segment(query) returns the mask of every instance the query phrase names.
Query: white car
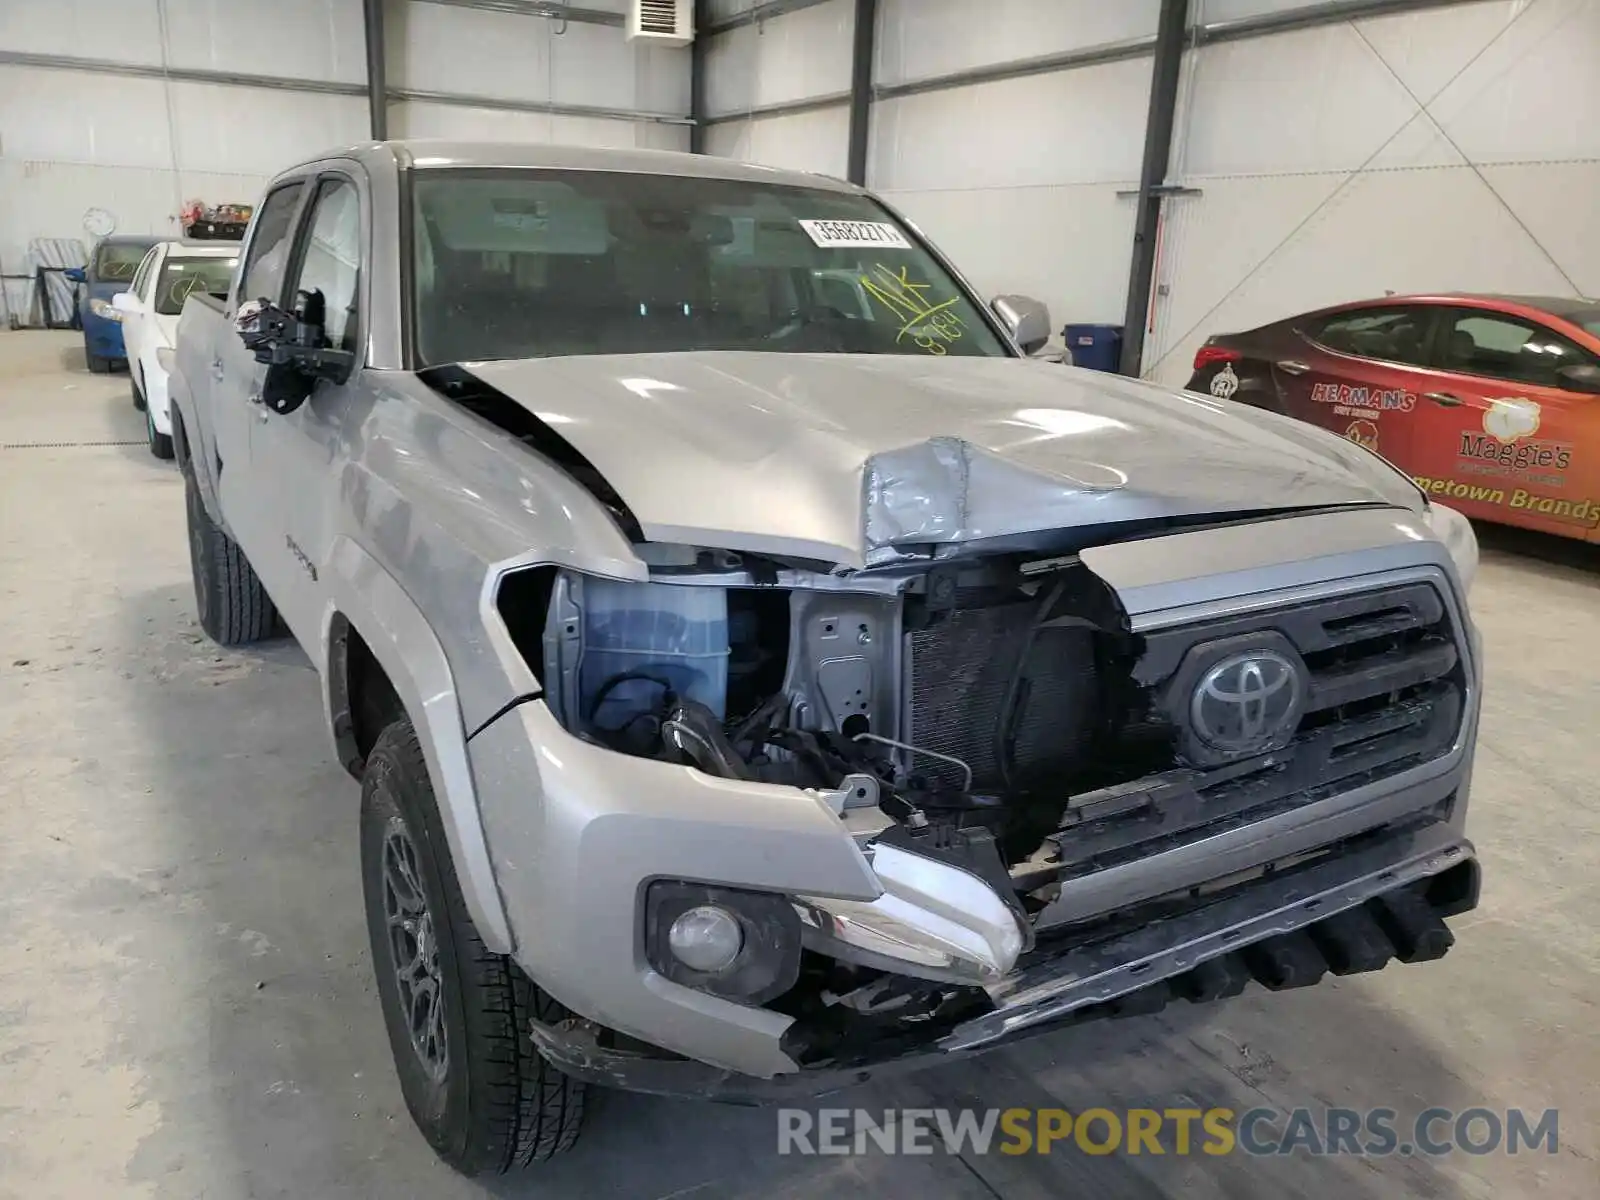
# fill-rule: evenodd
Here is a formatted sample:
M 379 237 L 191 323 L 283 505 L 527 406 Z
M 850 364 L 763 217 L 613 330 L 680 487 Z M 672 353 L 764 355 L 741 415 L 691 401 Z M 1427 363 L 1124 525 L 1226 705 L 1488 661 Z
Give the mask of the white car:
M 114 295 L 111 306 L 122 326 L 135 407 L 145 411 L 149 449 L 157 458 L 170 459 L 173 455 L 172 428 L 168 396 L 168 381 L 179 318 L 185 300 L 195 289 L 227 295 L 240 250 L 237 243 L 166 241 L 151 247 L 134 276 L 131 290 Z

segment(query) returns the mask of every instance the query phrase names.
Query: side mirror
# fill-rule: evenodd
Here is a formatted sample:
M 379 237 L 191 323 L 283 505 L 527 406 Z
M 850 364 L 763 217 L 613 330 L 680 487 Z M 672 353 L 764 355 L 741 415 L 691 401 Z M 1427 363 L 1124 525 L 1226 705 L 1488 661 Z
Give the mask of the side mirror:
M 341 385 L 348 380 L 356 364 L 353 352 L 325 346 L 321 293 L 317 292 L 305 298 L 300 312 L 287 311 L 264 301 L 243 305 L 235 322 L 243 343 L 252 352 L 256 361 L 269 367 L 263 380 L 262 401 L 272 410 L 284 415 L 297 409 L 323 379 Z
M 1572 364 L 1558 369 L 1557 374 L 1561 386 L 1564 390 L 1592 394 L 1600 394 L 1600 366 L 1589 364 Z
M 992 301 L 991 308 L 1005 325 L 1024 353 L 1033 354 L 1048 342 L 1051 330 L 1050 315 L 1046 305 L 1030 297 L 1015 295 L 1000 295 Z
M 87 275 L 85 267 L 70 267 L 63 270 L 62 275 L 68 280 L 77 283 L 83 283 L 87 282 Z
M 111 302 L 113 308 L 124 313 L 136 311 L 138 303 L 132 291 L 118 292 L 113 296 Z

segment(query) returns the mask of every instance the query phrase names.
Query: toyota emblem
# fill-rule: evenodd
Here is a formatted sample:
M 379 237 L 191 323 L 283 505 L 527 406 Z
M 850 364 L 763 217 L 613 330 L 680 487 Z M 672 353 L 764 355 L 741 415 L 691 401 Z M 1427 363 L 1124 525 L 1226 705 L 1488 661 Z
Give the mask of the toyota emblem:
M 1282 653 L 1261 649 L 1232 655 L 1215 664 L 1201 677 L 1191 696 L 1190 713 L 1194 734 L 1212 749 L 1231 755 L 1260 751 L 1287 740 L 1298 723 L 1304 686 L 1300 666 Z

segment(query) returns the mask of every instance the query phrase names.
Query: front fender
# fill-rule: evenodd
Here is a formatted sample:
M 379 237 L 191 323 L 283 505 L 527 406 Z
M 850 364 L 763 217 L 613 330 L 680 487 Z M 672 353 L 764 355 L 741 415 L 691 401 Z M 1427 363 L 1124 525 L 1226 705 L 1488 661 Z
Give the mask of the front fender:
M 482 826 L 453 675 L 441 643 L 419 609 L 391 575 L 358 544 L 343 536 L 336 539 L 321 571 L 327 603 L 321 623 L 320 663 L 322 668 L 324 709 L 328 728 L 338 750 L 341 723 L 348 721 L 348 704 L 340 694 L 342 674 L 331 669 L 341 618 L 357 631 L 389 679 L 417 730 L 457 875 L 470 914 L 485 945 L 495 953 L 510 954 L 514 947 L 503 903 L 497 887 Z

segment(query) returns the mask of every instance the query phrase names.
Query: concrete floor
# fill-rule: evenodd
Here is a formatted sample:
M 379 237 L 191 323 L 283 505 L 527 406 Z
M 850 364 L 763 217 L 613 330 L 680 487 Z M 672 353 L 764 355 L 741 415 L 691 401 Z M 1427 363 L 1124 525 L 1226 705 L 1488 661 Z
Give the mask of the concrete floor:
M 1273 997 L 1256 990 L 1230 1003 L 1084 1029 L 858 1093 L 865 1106 L 1218 1106 L 1559 1107 L 1558 1154 L 1372 1160 L 1038 1156 L 779 1158 L 773 1113 L 611 1094 L 596 1105 L 591 1129 L 574 1154 L 520 1178 L 479 1186 L 441 1168 L 412 1127 L 397 1092 L 370 974 L 357 876 L 356 789 L 330 757 L 311 666 L 288 642 L 241 654 L 215 649 L 194 624 L 178 473 L 148 456 L 125 376 L 88 376 L 71 334 L 0 333 L 0 1198 L 99 1197 L 588 1197 L 794 1200 L 848 1193 L 939 1200 L 1068 1196 L 1305 1197 L 1595 1197 L 1600 1179 L 1600 812 L 1593 783 L 1600 774 L 1600 551 L 1495 532 L 1473 598 L 1488 646 L 1488 692 L 1471 827 L 1487 869 L 1482 909 L 1455 923 L 1460 944 L 1445 960 Z

